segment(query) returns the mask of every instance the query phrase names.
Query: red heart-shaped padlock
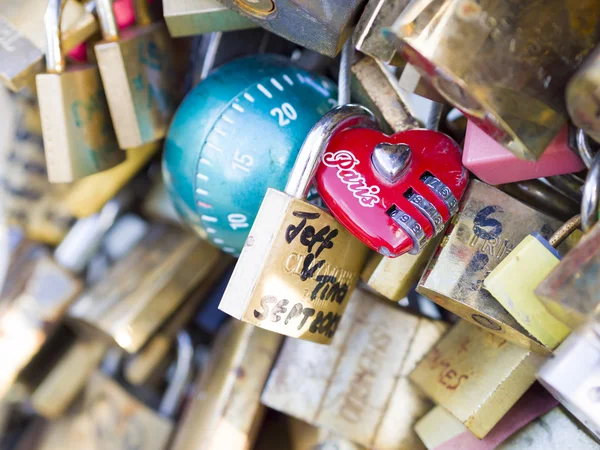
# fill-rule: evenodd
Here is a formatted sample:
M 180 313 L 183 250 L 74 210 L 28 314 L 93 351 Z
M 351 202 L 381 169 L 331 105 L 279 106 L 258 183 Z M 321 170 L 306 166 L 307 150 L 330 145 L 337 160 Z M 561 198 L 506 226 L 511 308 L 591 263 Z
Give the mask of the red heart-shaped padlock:
M 389 257 L 397 257 L 407 252 L 417 254 L 431 237 L 443 230 L 445 224 L 458 209 L 458 203 L 466 188 L 468 181 L 468 173 L 461 161 L 461 150 L 457 143 L 443 133 L 422 129 L 408 130 L 389 136 L 373 129 L 354 128 L 341 131 L 331 138 L 316 174 L 317 188 L 323 200 L 336 219 L 352 233 L 371 248 Z

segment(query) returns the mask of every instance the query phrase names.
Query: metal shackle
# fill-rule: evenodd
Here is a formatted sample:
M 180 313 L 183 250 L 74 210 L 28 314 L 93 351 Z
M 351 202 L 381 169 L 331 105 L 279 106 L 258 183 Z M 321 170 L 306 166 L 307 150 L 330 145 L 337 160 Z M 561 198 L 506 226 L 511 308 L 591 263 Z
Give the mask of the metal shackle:
M 65 59 L 63 55 L 61 37 L 62 39 L 61 24 L 62 14 L 64 10 L 67 0 L 48 0 L 48 4 L 44 16 L 44 21 L 46 41 L 46 60 L 47 72 L 54 73 L 61 73 L 65 71 Z
M 96 10 L 98 17 L 103 38 L 106 41 L 115 41 L 119 39 L 119 31 L 112 4 L 114 0 L 96 0 Z M 153 22 L 148 5 L 147 0 L 132 0 L 132 4 L 134 11 L 137 25 L 145 26 Z
M 177 333 L 177 353 L 175 367 L 172 378 L 166 391 L 160 403 L 158 410 L 161 416 L 171 418 L 174 416 L 186 390 L 187 383 L 189 382 L 194 362 L 194 348 L 189 332 L 182 330 Z
M 346 104 L 334 108 L 324 115 L 313 127 L 309 132 L 300 150 L 285 188 L 285 193 L 300 200 L 306 198 L 311 184 L 323 154 L 330 140 L 334 134 L 346 128 L 357 127 L 378 129 L 378 123 L 372 112 L 362 106 L 353 104 Z
M 592 161 L 583 190 L 581 209 L 582 229 L 586 234 L 598 221 L 600 190 L 600 152 L 597 152 Z

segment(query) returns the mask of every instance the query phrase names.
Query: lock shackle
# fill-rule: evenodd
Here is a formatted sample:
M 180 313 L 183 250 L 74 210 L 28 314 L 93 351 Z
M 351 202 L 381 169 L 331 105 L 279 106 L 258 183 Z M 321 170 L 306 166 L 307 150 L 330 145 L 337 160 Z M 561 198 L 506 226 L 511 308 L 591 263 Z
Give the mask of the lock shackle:
M 598 218 L 600 202 L 600 152 L 597 152 L 593 159 L 584 185 L 581 208 L 582 228 L 585 234 L 598 222 Z
M 47 72 L 52 73 L 63 73 L 65 70 L 65 60 L 62 49 L 62 42 L 61 20 L 67 0 L 48 0 L 47 7 L 44 16 L 44 21 L 46 41 L 46 60 Z
M 578 128 L 575 135 L 575 142 L 577 151 L 585 166 L 590 170 L 593 160 L 594 156 L 594 152 L 591 145 L 591 139 L 587 135 L 583 129 Z
M 185 391 L 192 370 L 194 358 L 194 350 L 191 338 L 189 334 L 186 330 L 180 330 L 177 335 L 177 355 L 175 369 L 170 383 L 160 403 L 158 410 L 159 414 L 165 417 L 173 418 Z
M 577 214 L 566 222 L 550 237 L 549 242 L 552 247 L 556 248 L 563 242 L 576 230 L 580 228 L 582 220 L 581 219 L 581 215 Z
M 96 11 L 99 19 L 102 36 L 105 41 L 115 41 L 119 39 L 119 30 L 113 8 L 113 0 L 96 0 Z M 148 5 L 147 0 L 132 0 L 132 4 L 136 20 L 136 24 L 142 26 L 148 25 L 152 23 L 152 19 Z
M 334 134 L 346 128 L 355 127 L 378 129 L 378 123 L 372 112 L 362 106 L 354 104 L 346 104 L 334 108 L 324 115 L 313 127 L 309 132 L 300 150 L 285 188 L 285 193 L 297 199 L 305 199 L 323 154 Z

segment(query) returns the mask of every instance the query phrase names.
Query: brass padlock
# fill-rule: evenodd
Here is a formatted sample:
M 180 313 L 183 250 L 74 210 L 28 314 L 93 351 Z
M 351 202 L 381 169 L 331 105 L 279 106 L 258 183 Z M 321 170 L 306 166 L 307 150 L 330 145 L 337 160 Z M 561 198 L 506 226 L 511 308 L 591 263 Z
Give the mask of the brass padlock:
M 260 396 L 272 365 L 282 341 L 282 336 L 241 322 L 232 321 L 219 334 L 213 347 L 208 367 L 203 369 L 195 387 L 193 400 L 188 404 L 172 446 L 173 450 L 248 450 L 253 448 L 255 439 L 264 415 L 265 409 L 260 402 Z
M 410 380 L 426 393 L 431 399 L 448 410 L 479 438 L 484 438 L 535 381 L 535 375 L 537 370 L 545 360 L 543 356 L 515 345 L 479 327 L 476 327 L 465 321 L 459 321 L 432 349 L 410 374 Z
M 257 25 L 248 18 L 233 10 L 221 4 L 216 0 L 164 0 L 163 4 L 164 18 L 170 34 L 173 37 L 182 37 L 214 32 L 232 31 L 257 27 Z
M 412 64 L 406 63 L 402 69 L 398 83 L 400 88 L 408 93 L 413 93 L 439 103 L 443 103 L 446 101 L 442 95 L 436 90 L 428 79 L 422 75 L 416 67 Z M 459 142 L 463 140 L 458 140 Z
M 65 311 L 81 290 L 83 284 L 72 275 L 57 264 L 45 253 L 37 259 L 32 273 L 22 293 L 5 307 L 0 316 L 0 350 L 3 355 L 2 370 L 0 374 L 0 398 L 6 394 L 22 369 L 28 364 L 37 353 L 48 338 L 55 330 Z
M 332 109 L 311 129 L 299 153 L 284 192 L 269 188 L 258 212 L 228 286 L 218 308 L 236 318 L 266 329 L 290 336 L 322 343 L 330 343 L 336 331 L 367 256 L 368 248 L 345 229 L 327 212 L 308 203 L 305 199 L 327 143 L 336 130 L 353 126 L 373 126 L 375 119 L 371 113 L 358 105 L 346 105 Z
M 137 27 L 119 33 L 112 7 L 112 0 L 97 0 L 97 8 L 104 40 L 94 46 L 95 52 L 119 146 L 124 149 L 133 148 L 163 138 L 180 98 L 181 85 L 175 59 L 176 52 L 164 22 L 152 23 L 146 0 L 135 0 Z
M 439 92 L 491 136 L 521 159 L 537 160 L 568 119 L 564 100 L 564 89 L 569 79 L 575 72 L 583 57 L 593 49 L 600 36 L 600 0 L 569 2 L 561 0 L 544 0 L 537 2 L 512 2 L 500 1 L 480 2 L 473 0 L 426 0 L 412 3 L 402 13 L 389 32 L 391 38 L 395 38 L 398 50 L 428 78 Z
M 134 249 L 110 269 L 108 274 L 75 302 L 68 312 L 68 316 L 76 326 L 95 331 L 108 338 L 129 353 L 135 353 L 144 345 L 161 324 L 181 306 L 190 290 L 205 279 L 210 278 L 214 266 L 219 264 L 221 253 L 215 248 L 180 228 L 167 225 L 155 224 Z
M 49 0 L 45 16 L 45 23 L 47 43 L 46 61 L 47 73 L 36 76 L 48 175 L 50 182 L 58 183 L 69 182 L 108 169 L 123 161 L 124 155 L 119 150 L 110 117 L 98 68 L 91 65 L 77 66 L 65 71 L 65 63 L 60 35 L 60 24 L 66 0 Z
M 600 88 L 600 46 L 598 46 L 586 59 L 582 65 L 568 83 L 566 91 L 566 97 L 567 107 L 570 116 L 576 126 L 581 128 L 587 134 L 596 141 L 600 143 L 600 121 L 597 113 L 599 108 L 600 98 L 598 93 Z
M 116 381 L 100 371 L 95 372 L 88 380 L 81 402 L 67 416 L 60 418 L 43 434 L 40 445 L 36 447 L 40 450 L 70 449 L 100 449 L 123 450 L 139 449 L 150 450 L 166 450 L 171 435 L 174 428 L 173 416 L 177 411 L 192 369 L 193 349 L 188 332 L 182 331 L 178 334 L 177 345 L 177 363 L 173 375 L 157 410 L 152 409 L 136 398 Z
M 272 371 L 262 396 L 262 402 L 267 406 L 317 426 L 330 429 L 342 437 L 370 448 L 414 450 L 423 448 L 412 428 L 415 421 L 430 408 L 431 403 L 409 383 L 408 375 L 415 365 L 431 348 L 447 329 L 446 324 L 410 314 L 361 290 L 355 290 L 344 319 L 330 347 L 293 339 L 286 340 Z
M 224 5 L 247 16 L 261 27 L 297 44 L 330 57 L 335 57 L 351 35 L 364 5 L 366 0 L 218 0 Z
M 26 87 L 34 87 L 36 74 L 44 71 L 45 40 L 43 18 L 44 11 L 47 2 L 43 0 L 24 0 L 17 2 L 4 2 L 0 14 L 0 80 L 7 87 L 16 92 Z M 68 51 L 86 40 L 98 31 L 98 26 L 94 17 L 84 6 L 73 0 L 67 0 L 62 25 L 62 41 L 64 49 Z
M 445 237 L 426 269 L 417 287 L 417 291 L 443 307 L 463 318 L 525 348 L 531 348 L 544 354 L 548 354 L 548 349 L 542 345 L 532 336 L 486 291 L 482 289 L 483 281 L 492 270 L 531 232 L 535 231 L 547 238 L 561 226 L 559 222 L 521 203 L 500 191 L 482 182 L 472 180 L 461 202 L 460 210 L 449 227 Z
M 356 49 L 385 63 L 397 66 L 402 66 L 404 61 L 391 42 L 387 40 L 383 34 L 383 29 L 391 26 L 403 10 L 410 2 L 410 0 L 369 0 L 364 9 L 354 32 L 353 41 Z

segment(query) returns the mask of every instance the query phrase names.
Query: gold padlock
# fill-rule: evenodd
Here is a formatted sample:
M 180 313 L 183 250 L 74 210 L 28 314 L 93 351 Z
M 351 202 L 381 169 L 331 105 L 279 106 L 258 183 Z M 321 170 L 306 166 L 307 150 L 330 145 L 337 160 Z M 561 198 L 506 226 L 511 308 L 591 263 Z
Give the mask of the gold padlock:
M 341 226 L 332 216 L 321 209 L 308 203 L 305 199 L 317 167 L 330 137 L 335 131 L 352 126 L 373 126 L 375 119 L 371 113 L 358 105 L 345 105 L 332 110 L 320 119 L 309 133 L 299 153 L 284 192 L 269 188 L 262 203 L 219 307 L 223 311 L 236 318 L 275 332 L 321 343 L 330 343 L 339 324 L 366 258 L 369 249 Z
M 108 169 L 123 161 L 124 155 L 119 150 L 110 117 L 98 68 L 91 65 L 73 67 L 65 71 L 65 63 L 60 35 L 60 23 L 66 0 L 49 0 L 45 16 L 45 23 L 47 43 L 46 63 L 48 73 L 36 75 L 36 80 L 42 123 L 42 128 L 49 181 L 57 183 L 68 182 Z
M 135 0 L 137 27 L 123 31 L 120 37 L 112 6 L 112 0 L 97 0 L 97 9 L 104 40 L 94 47 L 113 122 L 120 147 L 124 149 L 133 148 L 163 138 L 180 97 L 181 86 L 175 61 L 176 52 L 164 22 L 152 22 L 150 13 L 146 0 Z
M 555 0 L 544 0 L 536 2 L 455 0 L 425 0 L 411 3 L 403 12 L 391 28 L 390 37 L 395 38 L 398 50 L 424 75 L 447 100 L 466 114 L 491 136 L 521 159 L 536 160 L 567 121 L 567 113 L 564 100 L 564 89 L 570 77 L 577 69 L 583 57 L 593 49 L 600 36 L 600 0 L 573 1 Z
M 440 340 L 414 369 L 410 374 L 410 380 L 426 393 L 431 399 L 448 410 L 479 438 L 484 438 L 535 381 L 537 370 L 545 360 L 543 356 L 515 345 L 479 327 L 476 327 L 465 321 L 460 321 Z
M 461 202 L 460 211 L 451 223 L 441 244 L 425 271 L 417 287 L 417 291 L 446 309 L 465 319 L 525 348 L 531 348 L 544 354 L 548 354 L 548 349 L 527 332 L 489 293 L 482 289 L 483 281 L 487 276 L 530 232 L 535 231 L 548 238 L 561 226 L 559 222 L 521 203 L 493 187 L 476 180 L 472 180 Z
M 68 316 L 76 325 L 99 333 L 131 354 L 139 351 L 161 324 L 181 306 L 190 290 L 203 280 L 211 277 L 214 266 L 220 264 L 221 254 L 219 250 L 180 228 L 156 223 L 135 248 L 110 269 L 106 277 L 81 296 L 69 309 Z
M 241 14 L 221 4 L 216 0 L 163 0 L 164 17 L 171 36 L 176 37 L 190 36 L 212 32 L 219 32 L 239 30 L 258 27 L 257 25 L 249 19 Z
M 0 80 L 10 89 L 16 92 L 26 87 L 35 87 L 35 75 L 44 71 L 45 40 L 43 18 L 44 11 L 47 2 L 43 0 L 24 0 L 16 2 L 4 2 L 0 14 Z M 62 31 L 62 41 L 64 49 L 68 51 L 86 40 L 98 31 L 98 26 L 94 16 L 81 4 L 73 0 L 67 0 L 61 27 Z
M 445 323 L 411 315 L 357 288 L 354 293 L 339 329 L 330 347 L 298 340 L 286 340 L 269 378 L 261 400 L 267 406 L 317 426 L 332 430 L 344 438 L 371 448 L 414 450 L 424 448 L 412 429 L 414 422 L 430 408 L 431 403 L 409 383 L 408 375 L 415 365 L 431 348 L 447 328 Z
M 3 355 L 2 370 L 0 374 L 0 398 L 6 394 L 22 369 L 29 363 L 56 328 L 63 315 L 82 288 L 82 283 L 52 260 L 47 253 L 42 255 L 37 259 L 31 276 L 28 280 L 24 291 L 13 301 L 6 306 L 0 318 L 0 349 Z
M 213 347 L 208 367 L 203 369 L 194 391 L 194 398 L 188 405 L 173 443 L 173 450 L 249 450 L 253 448 L 255 439 L 264 415 L 265 409 L 260 402 L 260 396 L 272 365 L 282 341 L 282 336 L 241 322 L 232 321 L 219 334 Z

